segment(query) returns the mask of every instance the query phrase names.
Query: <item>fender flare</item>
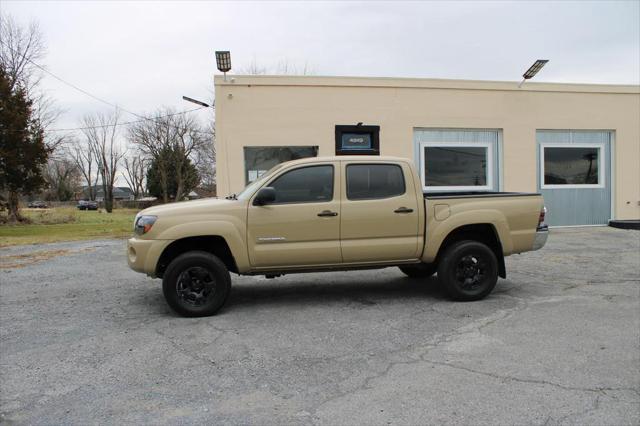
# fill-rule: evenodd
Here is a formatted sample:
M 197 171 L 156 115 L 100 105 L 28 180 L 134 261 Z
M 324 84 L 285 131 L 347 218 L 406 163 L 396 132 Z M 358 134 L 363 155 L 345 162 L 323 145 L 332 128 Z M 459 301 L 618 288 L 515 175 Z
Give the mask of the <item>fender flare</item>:
M 239 272 L 247 271 L 250 268 L 248 256 L 244 239 L 240 230 L 232 223 L 228 221 L 214 220 L 206 220 L 181 223 L 165 230 L 157 236 L 157 239 L 178 241 L 185 238 L 194 237 L 215 236 L 223 238 L 227 244 L 234 259 Z
M 429 263 L 435 260 L 443 243 L 450 234 L 456 230 L 464 226 L 489 224 L 494 228 L 497 237 L 502 247 L 502 251 L 505 256 L 513 251 L 513 244 L 506 218 L 502 212 L 492 209 L 482 209 L 457 213 L 442 221 L 433 220 L 427 223 L 427 239 L 424 252 L 422 258 L 423 261 Z

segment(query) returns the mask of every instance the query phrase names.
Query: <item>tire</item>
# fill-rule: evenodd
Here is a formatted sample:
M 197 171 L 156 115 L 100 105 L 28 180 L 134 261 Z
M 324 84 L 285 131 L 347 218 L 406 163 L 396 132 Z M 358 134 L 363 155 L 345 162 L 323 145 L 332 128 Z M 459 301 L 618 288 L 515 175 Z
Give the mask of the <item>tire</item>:
M 215 256 L 207 252 L 201 251 L 192 251 L 180 255 L 171 262 L 165 271 L 163 277 L 163 291 L 165 299 L 170 307 L 177 313 L 183 316 L 190 317 L 210 316 L 216 313 L 225 303 L 230 293 L 231 281 L 229 273 L 223 262 Z
M 489 295 L 496 285 L 498 276 L 498 264 L 496 256 L 490 248 L 482 243 L 474 241 L 461 241 L 447 247 L 439 263 L 438 270 L 438 277 L 445 289 L 452 299 L 462 301 L 473 301 L 482 299 Z
M 399 266 L 399 268 L 403 273 L 412 278 L 427 278 L 433 275 L 437 272 L 437 265 L 433 264 L 420 263 L 422 264 L 411 265 Z

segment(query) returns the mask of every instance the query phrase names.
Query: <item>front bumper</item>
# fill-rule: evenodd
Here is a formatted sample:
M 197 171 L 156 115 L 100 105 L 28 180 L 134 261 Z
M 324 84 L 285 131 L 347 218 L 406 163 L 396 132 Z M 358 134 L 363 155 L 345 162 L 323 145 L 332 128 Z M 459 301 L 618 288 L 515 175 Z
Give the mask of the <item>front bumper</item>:
M 549 230 L 547 225 L 542 225 L 537 228 L 532 249 L 533 251 L 538 250 L 544 246 L 545 245 L 548 238 Z
M 139 239 L 134 237 L 127 241 L 127 261 L 130 268 L 137 272 L 141 272 L 153 277 L 155 276 L 157 263 L 163 251 L 172 241 L 166 240 L 149 240 Z

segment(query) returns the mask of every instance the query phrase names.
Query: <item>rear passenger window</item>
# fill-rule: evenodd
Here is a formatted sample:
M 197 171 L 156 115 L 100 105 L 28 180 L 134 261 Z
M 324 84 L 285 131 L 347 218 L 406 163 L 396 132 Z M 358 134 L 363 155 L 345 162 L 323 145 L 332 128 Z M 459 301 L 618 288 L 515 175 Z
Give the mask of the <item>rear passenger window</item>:
M 276 193 L 276 201 L 272 204 L 288 203 L 324 202 L 333 200 L 333 166 L 328 165 L 324 166 L 314 166 L 295 169 L 284 174 L 277 178 L 269 185 L 275 189 Z
M 401 195 L 405 193 L 405 187 L 404 176 L 401 167 L 397 165 L 387 164 L 354 164 L 346 166 L 347 198 L 351 200 L 380 199 Z

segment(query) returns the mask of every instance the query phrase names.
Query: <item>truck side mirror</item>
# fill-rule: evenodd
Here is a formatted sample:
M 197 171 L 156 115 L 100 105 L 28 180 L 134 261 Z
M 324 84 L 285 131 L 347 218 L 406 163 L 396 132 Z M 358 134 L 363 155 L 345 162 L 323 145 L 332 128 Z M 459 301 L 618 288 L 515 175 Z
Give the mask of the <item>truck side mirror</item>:
M 253 205 L 260 206 L 275 202 L 276 198 L 276 190 L 272 187 L 262 187 L 258 192 L 253 201 Z

